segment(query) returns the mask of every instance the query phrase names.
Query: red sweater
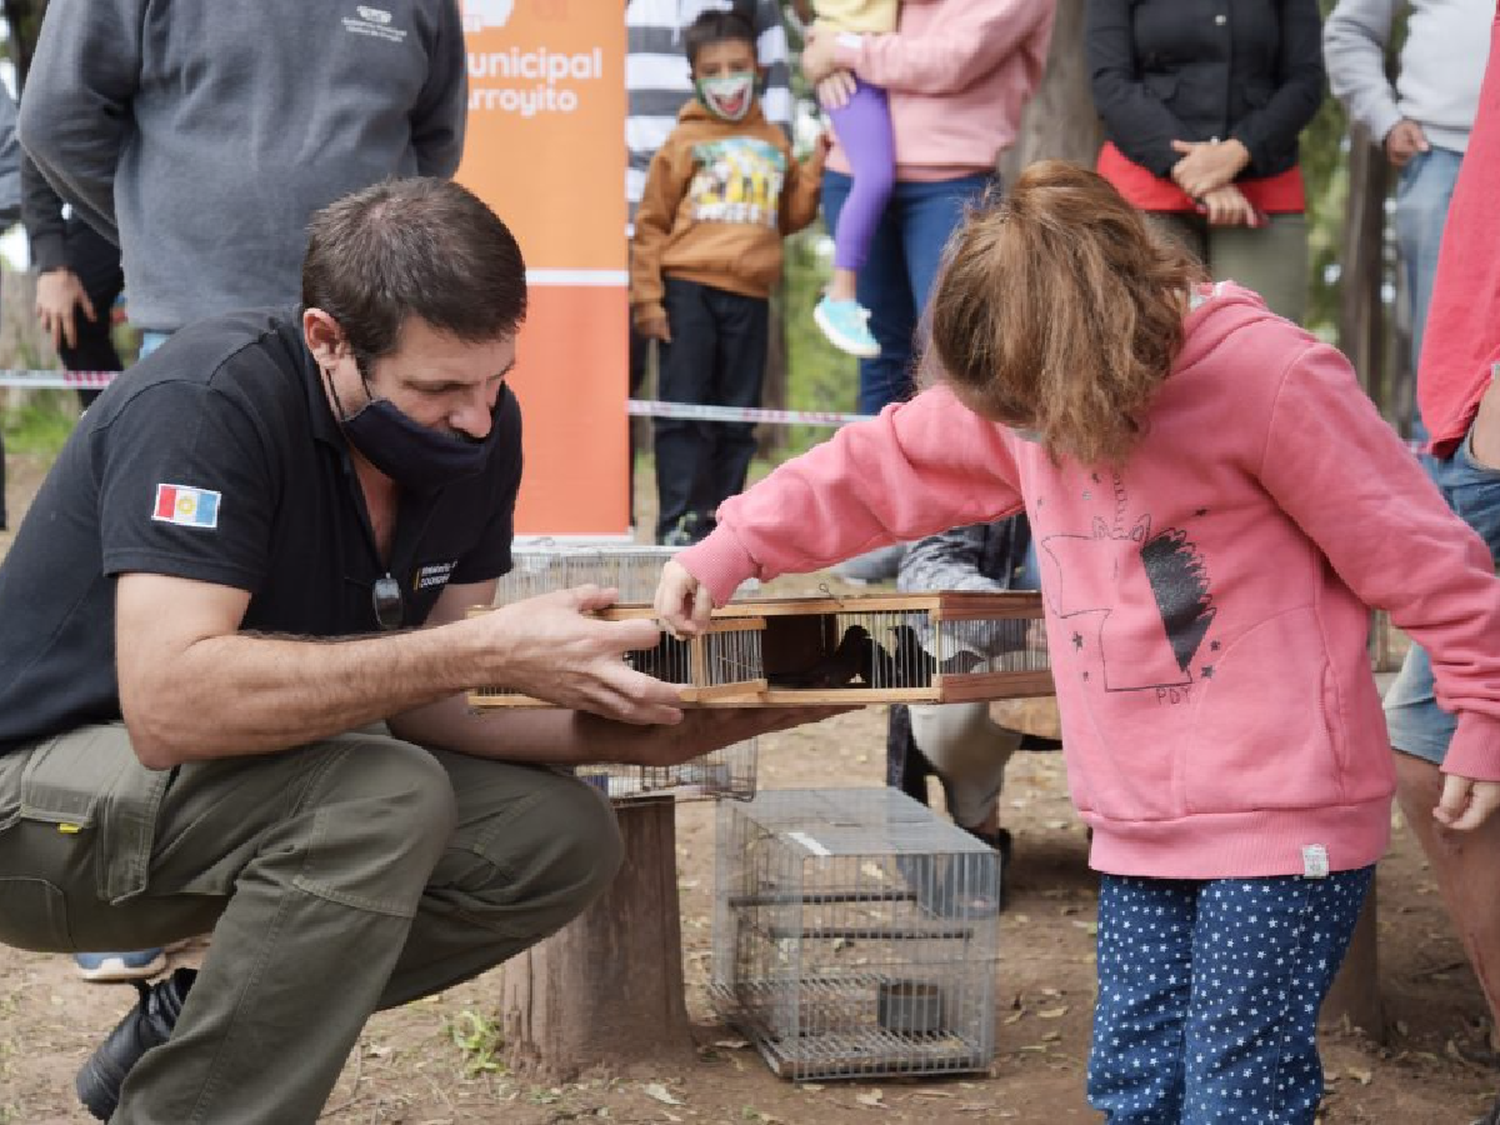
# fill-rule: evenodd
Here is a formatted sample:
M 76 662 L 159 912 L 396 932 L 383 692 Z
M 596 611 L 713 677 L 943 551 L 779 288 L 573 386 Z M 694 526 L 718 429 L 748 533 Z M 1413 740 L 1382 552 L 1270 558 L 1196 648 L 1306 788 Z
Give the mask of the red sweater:
M 1187 318 L 1185 345 L 1150 409 L 1146 431 L 1122 470 L 1052 461 L 1041 447 L 965 409 L 947 388 L 934 389 L 840 433 L 721 507 L 715 533 L 677 558 L 722 604 L 742 578 L 812 570 L 876 546 L 1027 509 L 1037 545 L 1071 794 L 1094 833 L 1091 863 L 1103 872 L 1205 879 L 1301 874 L 1308 849 L 1321 844 L 1334 871 L 1374 863 L 1388 842 L 1393 761 L 1366 648 L 1369 605 L 1382 606 L 1432 654 L 1439 701 L 1460 716 L 1444 769 L 1469 778 L 1500 779 L 1500 587 L 1483 541 L 1458 519 L 1359 387 L 1344 356 L 1269 311 L 1249 292 L 1223 284 Z
M 1482 86 L 1476 119 L 1449 208 L 1419 362 L 1418 393 L 1422 414 L 1431 434 L 1433 451 L 1446 457 L 1466 434 L 1500 356 L 1500 242 L 1495 195 L 1500 176 L 1500 41 L 1500 12 L 1498 8 L 1491 38 L 1490 62 Z

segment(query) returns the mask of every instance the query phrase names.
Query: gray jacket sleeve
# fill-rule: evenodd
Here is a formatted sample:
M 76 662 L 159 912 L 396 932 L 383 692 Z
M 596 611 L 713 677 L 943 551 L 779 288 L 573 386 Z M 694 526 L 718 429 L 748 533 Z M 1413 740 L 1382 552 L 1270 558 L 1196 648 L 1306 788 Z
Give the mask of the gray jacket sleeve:
M 21 105 L 20 134 L 22 144 L 43 175 L 79 215 L 112 241 L 118 242 L 113 193 L 118 157 L 131 122 L 133 98 L 139 85 L 142 29 L 146 0 L 51 0 L 42 26 Z
M 1323 40 L 1325 65 L 1332 92 L 1344 106 L 1352 119 L 1366 126 L 1374 143 L 1380 146 L 1389 132 L 1402 119 L 1395 92 L 1386 74 L 1385 57 L 1400 0 L 1340 0 L 1324 25 Z
M 468 97 L 467 62 L 459 4 L 448 3 L 439 6 L 444 12 L 431 50 L 428 77 L 411 118 L 412 141 L 419 174 L 449 178 L 457 171 L 463 153 Z
M 66 222 L 63 215 L 63 203 L 32 160 L 23 153 L 21 160 L 21 219 L 28 238 L 32 259 L 39 273 L 44 273 L 67 266 L 66 251 Z
M 910 546 L 903 557 L 897 581 L 898 589 L 903 592 L 922 592 L 938 590 L 1001 592 L 1008 588 L 1005 583 L 987 577 L 980 571 L 980 560 L 984 551 L 989 525 L 981 523 L 954 528 L 925 538 Z
M 0 84 L 0 229 L 7 227 L 21 217 L 21 202 L 23 191 L 21 183 L 21 151 L 16 135 L 16 108 L 7 88 Z

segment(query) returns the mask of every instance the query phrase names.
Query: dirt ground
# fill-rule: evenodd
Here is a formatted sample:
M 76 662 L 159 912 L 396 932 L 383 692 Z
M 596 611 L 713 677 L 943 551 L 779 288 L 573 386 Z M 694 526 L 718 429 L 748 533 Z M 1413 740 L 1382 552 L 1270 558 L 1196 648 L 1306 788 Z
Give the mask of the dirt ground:
M 1070 810 L 1058 755 L 1024 754 L 1011 767 L 1001 815 L 1016 837 L 1008 910 L 1002 915 L 996 1062 L 989 1073 L 939 1081 L 794 1084 L 777 1078 L 712 1011 L 706 994 L 713 896 L 713 808 L 705 802 L 678 805 L 678 854 L 688 1003 L 698 1050 L 691 1064 L 664 1067 L 645 1061 L 625 1073 L 592 1075 L 577 1083 L 551 1086 L 491 1068 L 489 1031 L 498 1023 L 496 973 L 371 1020 L 322 1120 L 419 1125 L 500 1121 L 522 1125 L 599 1120 L 632 1123 L 769 1123 L 833 1125 L 880 1120 L 945 1125 L 996 1120 L 1034 1125 L 1097 1121 L 1082 1093 L 1094 979 L 1095 879 L 1087 868 L 1085 832 Z M 1380 985 L 1388 1037 L 1383 1047 L 1346 1028 L 1325 1027 L 1322 1050 L 1330 1084 L 1322 1118 L 1327 1124 L 1467 1125 L 1495 1096 L 1495 1074 L 1459 1059 L 1455 1047 L 1475 1041 L 1484 1007 L 1415 842 L 1398 820 L 1392 851 L 1380 869 Z M 83 984 L 66 958 L 0 948 L 0 1124 L 50 1125 L 91 1120 L 74 1102 L 71 1080 L 78 1065 L 134 999 L 130 989 Z M 762 740 L 758 779 L 762 788 L 877 786 L 883 781 L 884 710 L 870 709 Z M 40 463 L 11 457 L 10 512 L 19 519 L 42 474 Z M 10 539 L 0 532 L 0 557 Z

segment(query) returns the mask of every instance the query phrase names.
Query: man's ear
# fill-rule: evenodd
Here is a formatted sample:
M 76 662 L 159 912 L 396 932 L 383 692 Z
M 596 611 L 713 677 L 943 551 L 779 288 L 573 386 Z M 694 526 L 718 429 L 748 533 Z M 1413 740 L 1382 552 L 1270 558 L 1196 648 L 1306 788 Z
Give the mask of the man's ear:
M 344 357 L 348 351 L 348 344 L 338 323 L 332 316 L 323 310 L 311 307 L 304 309 L 302 316 L 302 326 L 306 345 L 320 366 L 327 367 Z

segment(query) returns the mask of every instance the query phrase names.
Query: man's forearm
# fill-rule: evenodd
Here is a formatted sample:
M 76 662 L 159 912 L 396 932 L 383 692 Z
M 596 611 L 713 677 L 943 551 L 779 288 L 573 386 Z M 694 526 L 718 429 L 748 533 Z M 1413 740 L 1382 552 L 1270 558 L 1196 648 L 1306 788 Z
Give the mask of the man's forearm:
M 122 704 L 138 753 L 147 765 L 166 766 L 184 761 L 273 752 L 352 729 L 450 696 L 484 679 L 484 654 L 477 643 L 468 643 L 464 622 L 396 635 L 327 642 L 244 634 L 212 637 L 196 642 L 174 660 L 169 676 L 155 677 L 155 687 L 132 698 L 122 689 Z

